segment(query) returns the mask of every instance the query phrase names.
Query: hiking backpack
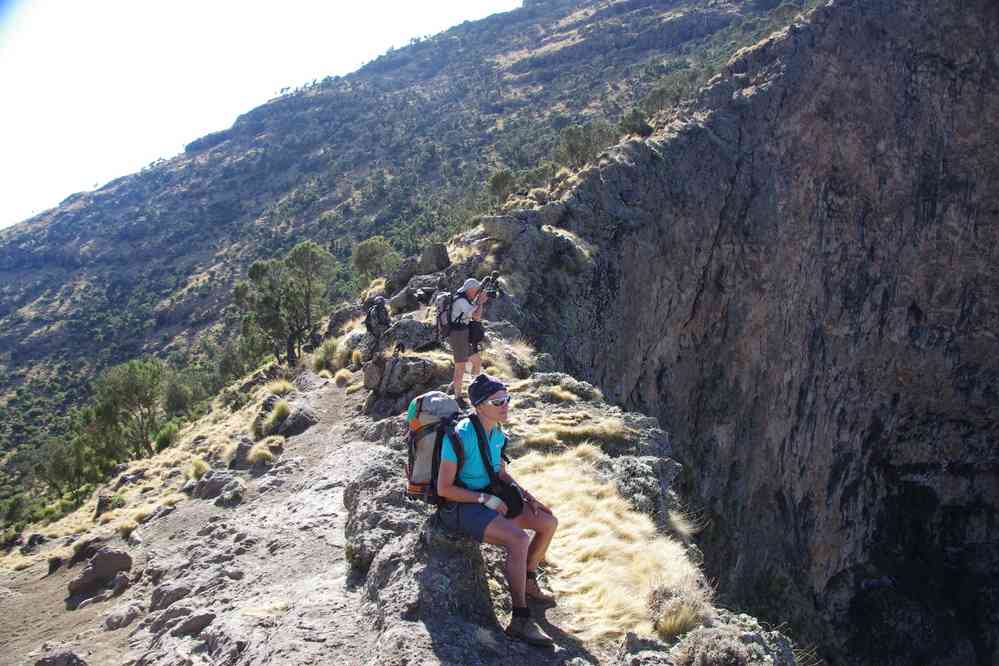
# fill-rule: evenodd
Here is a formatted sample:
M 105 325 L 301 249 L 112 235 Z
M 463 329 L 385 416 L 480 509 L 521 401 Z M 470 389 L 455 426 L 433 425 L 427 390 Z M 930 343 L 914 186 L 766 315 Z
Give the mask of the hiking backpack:
M 485 435 L 475 413 L 467 414 L 462 412 L 454 399 L 441 391 L 430 391 L 414 398 L 410 403 L 407 415 L 409 433 L 407 438 L 408 460 L 406 468 L 407 482 L 406 494 L 412 498 L 421 500 L 436 506 L 446 501 L 437 495 L 437 485 L 444 435 L 449 436 L 458 459 L 454 485 L 464 487 L 457 478 L 464 460 L 464 453 L 460 438 L 455 431 L 456 424 L 466 418 L 471 419 L 476 428 L 480 456 L 485 462 L 491 482 L 494 478 L 489 464 Z M 500 452 L 501 459 L 509 462 L 506 452 L 507 439 Z
M 407 415 L 409 430 L 407 438 L 408 460 L 406 468 L 407 482 L 406 494 L 436 506 L 443 501 L 437 494 L 437 480 L 441 457 L 441 451 L 444 434 L 450 435 L 457 455 L 459 469 L 463 460 L 463 453 L 459 438 L 454 431 L 455 423 L 465 416 L 455 400 L 441 391 L 430 391 L 414 398 L 410 403 Z
M 452 317 L 453 313 L 453 305 L 456 299 L 461 298 L 468 300 L 467 296 L 462 292 L 457 292 L 453 293 L 445 291 L 438 294 L 435 299 L 435 322 L 437 330 L 438 339 L 443 339 L 449 336 L 454 324 Z

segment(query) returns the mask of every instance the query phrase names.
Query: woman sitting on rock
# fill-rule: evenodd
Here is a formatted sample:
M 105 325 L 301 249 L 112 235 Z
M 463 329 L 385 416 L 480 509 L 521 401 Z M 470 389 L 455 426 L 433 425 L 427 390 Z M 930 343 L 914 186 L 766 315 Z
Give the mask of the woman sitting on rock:
M 448 528 L 461 532 L 478 541 L 503 546 L 507 551 L 505 572 L 512 596 L 513 616 L 507 634 L 535 645 L 550 646 L 553 641 L 531 617 L 525 597 L 543 601 L 553 600 L 539 588 L 536 569 L 544 558 L 558 524 L 552 510 L 518 486 L 507 470 L 501 455 L 507 437 L 500 425 L 508 421 L 510 397 L 503 382 L 481 373 L 470 384 L 468 394 L 476 414 L 459 422 L 454 430 L 461 442 L 455 443 L 446 435 L 442 444 L 437 493 L 446 500 L 439 510 L 440 519 Z M 461 445 L 462 463 L 459 471 L 455 445 Z M 487 451 L 489 470 L 485 465 L 480 450 Z M 527 530 L 534 532 L 534 537 L 529 536 Z M 483 438 L 481 450 L 479 437 Z

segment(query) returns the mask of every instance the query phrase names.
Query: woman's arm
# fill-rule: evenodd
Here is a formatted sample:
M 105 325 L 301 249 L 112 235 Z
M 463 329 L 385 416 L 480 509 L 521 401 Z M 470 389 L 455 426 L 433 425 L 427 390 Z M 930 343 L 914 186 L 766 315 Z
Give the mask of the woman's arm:
M 484 504 L 504 516 L 507 511 L 507 506 L 502 500 L 490 494 L 470 490 L 453 485 L 457 471 L 457 463 L 446 460 L 441 460 L 438 476 L 437 489 L 437 495 L 453 502 L 478 503 L 480 494 L 484 496 Z

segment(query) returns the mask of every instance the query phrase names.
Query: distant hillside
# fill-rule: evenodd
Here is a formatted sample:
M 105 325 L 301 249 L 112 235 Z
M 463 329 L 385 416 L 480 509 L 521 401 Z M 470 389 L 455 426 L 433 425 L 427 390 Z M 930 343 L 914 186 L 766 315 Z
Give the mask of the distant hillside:
M 571 130 L 588 123 L 605 146 L 622 136 L 618 123 L 636 106 L 647 116 L 666 110 L 712 74 L 737 49 L 784 25 L 804 6 L 815 2 L 731 1 L 580 0 L 576 2 L 528 2 L 521 9 L 459 26 L 384 55 L 352 74 L 312 83 L 244 114 L 229 129 L 194 140 L 182 154 L 106 184 L 97 191 L 72 195 L 55 208 L 0 233 L 0 450 L 9 451 L 59 432 L 57 416 L 84 397 L 86 382 L 97 370 L 143 353 L 180 353 L 207 334 L 222 338 L 232 331 L 223 318 L 233 284 L 253 260 L 273 256 L 305 237 L 325 243 L 344 262 L 333 290 L 344 293 L 357 287 L 346 265 L 352 242 L 382 232 L 404 253 L 413 251 L 424 237 L 444 237 L 498 202 L 485 187 L 491 174 L 508 169 L 518 190 L 546 184 L 561 162 L 570 166 L 581 157 L 558 150 Z

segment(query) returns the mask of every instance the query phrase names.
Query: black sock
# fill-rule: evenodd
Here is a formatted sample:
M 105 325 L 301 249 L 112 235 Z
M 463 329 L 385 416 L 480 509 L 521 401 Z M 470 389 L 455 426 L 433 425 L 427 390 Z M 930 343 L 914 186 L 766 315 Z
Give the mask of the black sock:
M 531 616 L 530 610 L 527 606 L 521 607 L 513 606 L 513 618 L 530 618 Z

